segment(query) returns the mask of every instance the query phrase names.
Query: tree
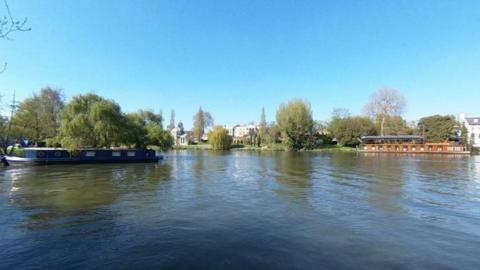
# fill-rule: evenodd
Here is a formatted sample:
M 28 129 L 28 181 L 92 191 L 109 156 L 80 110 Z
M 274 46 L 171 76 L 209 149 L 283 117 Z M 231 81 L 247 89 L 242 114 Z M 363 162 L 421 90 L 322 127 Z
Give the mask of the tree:
M 37 142 L 52 138 L 57 136 L 59 130 L 61 113 L 64 107 L 64 100 L 62 92 L 60 89 L 53 89 L 49 87 L 42 88 L 39 95 L 35 94 L 31 97 L 26 99 L 18 105 L 18 109 L 12 120 L 12 128 L 17 136 L 24 137 Z
M 62 114 L 61 119 L 60 134 L 62 145 L 72 149 L 83 147 L 109 147 L 113 145 L 119 145 L 124 139 L 125 118 L 121 111 L 120 106 L 112 100 L 108 100 L 95 94 L 90 94 L 75 96 L 66 106 Z
M 215 126 L 208 134 L 208 138 L 210 145 L 211 145 L 213 150 L 229 150 L 231 147 L 233 140 L 233 138 L 228 134 L 228 130 L 226 129 L 221 126 Z
M 280 141 L 281 133 L 281 132 L 276 124 L 272 122 L 266 126 L 265 141 L 265 143 L 269 145 L 269 146 L 273 146 L 275 144 Z
M 123 130 L 126 130 L 124 144 L 133 145 L 138 148 L 149 146 L 156 146 L 163 150 L 170 149 L 173 145 L 173 138 L 169 131 L 163 129 L 162 123 L 163 119 L 161 114 L 156 114 L 151 111 L 139 110 L 138 112 L 127 114 L 127 118 L 129 123 L 128 127 Z
M 193 130 L 194 136 L 199 142 L 205 133 L 205 129 L 213 125 L 213 118 L 209 112 L 203 111 L 202 107 L 200 107 L 198 112 L 195 115 L 193 120 L 194 124 Z
M 306 148 L 310 137 L 312 135 L 313 121 L 310 104 L 305 101 L 298 99 L 294 99 L 285 104 L 280 105 L 276 115 L 277 123 L 282 134 L 284 146 L 291 150 L 296 150 Z
M 8 139 L 6 135 L 8 128 L 8 119 L 5 117 L 0 115 L 0 154 L 5 154 L 6 151 L 5 151 L 8 145 L 7 146 L 7 141 Z
M 375 135 L 377 134 L 375 125 L 371 119 L 364 117 L 355 116 L 353 117 L 349 116 L 344 118 L 336 117 L 332 118 L 328 128 L 331 135 L 336 138 L 338 143 L 342 145 L 351 146 L 358 145 L 362 136 Z
M 385 135 L 384 129 L 385 123 L 389 116 L 400 116 L 404 111 L 406 106 L 406 102 L 405 98 L 401 92 L 395 89 L 389 88 L 385 88 L 378 90 L 372 94 L 369 101 L 366 105 L 364 109 L 367 114 L 371 116 L 374 120 L 380 122 L 380 133 L 382 136 Z
M 384 133 L 390 135 L 411 135 L 414 133 L 414 129 L 412 129 L 404 119 L 400 116 L 386 116 L 385 119 L 384 129 Z M 377 121 L 376 126 L 377 126 L 377 130 L 381 135 L 381 122 Z
M 32 29 L 27 27 L 26 27 L 28 19 L 26 18 L 25 17 L 23 21 L 16 20 L 13 16 L 9 6 L 7 0 L 3 1 L 7 15 L 0 17 L 0 39 L 5 39 L 10 40 L 10 35 L 14 32 L 22 32 L 29 31 Z M 7 63 L 4 63 L 0 68 L 0 74 L 4 72 L 7 66 Z
M 174 129 L 175 127 L 175 112 L 172 108 L 170 118 L 170 122 L 167 128 L 170 131 Z
M 163 129 L 158 126 L 148 126 L 147 128 L 147 132 L 149 141 L 149 145 L 157 146 L 158 147 L 163 151 L 167 150 L 172 148 L 174 143 L 174 139 L 169 131 Z
M 462 123 L 461 130 L 460 129 L 460 134 L 461 142 L 466 145 L 470 144 L 469 143 L 468 136 L 468 132 L 469 134 L 467 127 L 466 129 L 465 123 Z
M 261 113 L 259 125 L 259 138 L 260 136 L 259 142 L 261 143 L 265 143 L 266 141 L 266 133 L 267 123 L 266 121 L 265 110 L 263 106 Z
M 180 121 L 177 126 L 178 129 L 180 133 L 180 135 L 183 135 L 185 133 L 184 126 L 182 121 Z
M 424 135 L 425 139 L 430 142 L 441 142 L 451 140 L 456 138 L 460 127 L 454 116 L 448 115 L 443 116 L 441 115 L 434 115 L 427 117 L 421 118 L 418 123 L 418 133 Z

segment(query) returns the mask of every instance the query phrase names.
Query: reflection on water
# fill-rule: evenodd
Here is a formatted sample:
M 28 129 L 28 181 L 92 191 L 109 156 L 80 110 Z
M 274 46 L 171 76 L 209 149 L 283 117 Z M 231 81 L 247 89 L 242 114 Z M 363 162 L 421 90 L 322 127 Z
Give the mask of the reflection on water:
M 12 168 L 0 170 L 0 268 L 145 268 L 284 269 L 424 269 L 477 269 L 479 264 L 480 229 L 480 156 L 455 156 L 289 153 L 178 151 L 169 154 L 167 159 L 157 164 L 55 166 Z
M 274 156 L 276 176 L 279 186 L 274 190 L 280 195 L 298 201 L 308 201 L 312 186 L 312 158 L 310 153 L 281 153 Z

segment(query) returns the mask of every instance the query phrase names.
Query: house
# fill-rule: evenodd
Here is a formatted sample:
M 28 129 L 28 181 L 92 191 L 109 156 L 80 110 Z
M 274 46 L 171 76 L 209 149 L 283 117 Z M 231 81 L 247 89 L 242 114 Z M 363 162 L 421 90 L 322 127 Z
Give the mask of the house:
M 175 128 L 174 128 L 170 131 L 172 136 L 174 139 L 174 145 L 177 146 L 185 146 L 189 144 L 188 135 L 184 131 L 177 127 Z
M 233 141 L 235 144 L 239 143 L 243 143 L 245 138 L 250 136 L 254 136 L 258 134 L 259 129 L 256 125 L 252 124 L 248 124 L 250 125 L 243 125 L 225 126 L 225 129 L 227 129 L 229 135 L 233 137 Z
M 480 149 L 480 117 L 468 117 L 463 113 L 461 114 L 460 115 L 459 120 L 460 124 L 464 125 L 468 131 L 468 144 L 474 148 Z

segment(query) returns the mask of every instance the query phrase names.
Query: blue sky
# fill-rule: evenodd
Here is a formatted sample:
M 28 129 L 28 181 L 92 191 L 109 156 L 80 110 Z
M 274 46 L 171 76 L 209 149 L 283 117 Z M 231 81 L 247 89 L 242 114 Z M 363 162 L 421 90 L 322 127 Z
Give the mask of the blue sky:
M 245 123 L 258 120 L 261 108 L 265 107 L 268 120 L 273 121 L 278 104 L 293 98 L 304 98 L 311 102 L 315 119 L 328 120 L 334 107 L 348 108 L 354 114 L 360 114 L 371 92 L 383 87 L 392 87 L 401 90 L 407 98 L 408 108 L 404 116 L 409 120 L 432 114 L 480 113 L 480 1 L 286 1 L 236 0 L 114 1 L 10 0 L 10 6 L 17 18 L 28 17 L 32 32 L 14 34 L 11 41 L 0 40 L 0 60 L 9 62 L 6 72 L 0 75 L 0 94 L 8 96 L 15 90 L 21 99 L 47 85 L 62 88 L 67 98 L 90 91 L 116 100 L 126 112 L 143 108 L 162 109 L 167 120 L 171 109 L 175 109 L 177 118 L 190 127 L 193 115 L 200 106 L 211 112 L 217 124 Z

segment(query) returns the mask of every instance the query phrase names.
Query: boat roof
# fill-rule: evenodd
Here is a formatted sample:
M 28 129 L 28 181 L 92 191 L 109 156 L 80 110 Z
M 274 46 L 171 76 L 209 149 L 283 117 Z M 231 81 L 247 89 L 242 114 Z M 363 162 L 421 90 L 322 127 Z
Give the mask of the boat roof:
M 421 136 L 415 135 L 387 135 L 383 136 L 362 136 L 361 139 L 364 140 L 421 140 L 425 139 Z

